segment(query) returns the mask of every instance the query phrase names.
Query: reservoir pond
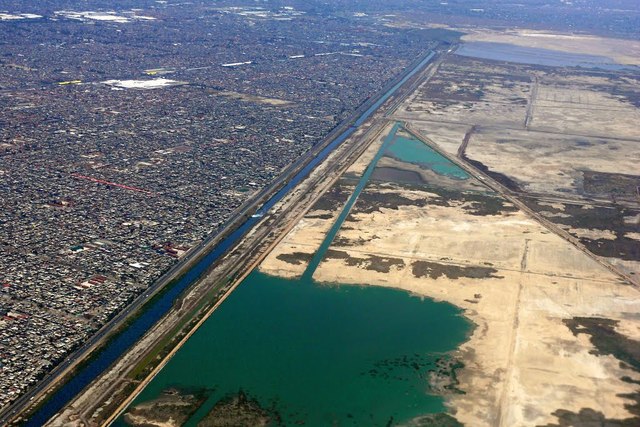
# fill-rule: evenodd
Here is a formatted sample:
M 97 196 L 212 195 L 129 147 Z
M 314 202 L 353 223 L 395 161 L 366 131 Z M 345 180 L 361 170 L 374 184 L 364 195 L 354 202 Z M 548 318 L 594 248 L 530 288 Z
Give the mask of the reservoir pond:
M 407 163 L 417 164 L 423 168 L 429 169 L 438 174 L 454 179 L 465 180 L 469 178 L 469 174 L 458 166 L 434 150 L 427 146 L 421 141 L 411 136 L 397 136 L 387 149 L 385 154 Z
M 564 52 L 548 49 L 519 46 L 505 43 L 483 42 L 466 42 L 456 52 L 457 55 L 484 59 L 536 65 L 560 67 L 572 67 L 595 68 L 607 70 L 621 70 L 626 68 L 633 69 L 638 67 L 618 64 L 610 58 L 602 56 Z
M 425 415 L 445 412 L 444 399 L 429 388 L 429 373 L 438 369 L 437 362 L 465 341 L 472 327 L 454 305 L 416 296 L 404 291 L 373 286 L 315 283 L 313 274 L 381 157 L 385 155 L 409 159 L 440 174 L 465 180 L 465 172 L 418 140 L 398 133 L 400 125 L 396 124 L 389 133 L 303 275 L 299 278 L 289 279 L 271 276 L 254 271 L 184 345 L 131 405 L 135 408 L 163 398 L 168 390 L 195 390 L 203 395 L 196 410 L 188 415 L 186 426 L 204 426 L 208 415 L 221 403 L 240 395 L 246 396 L 269 415 L 270 424 L 320 426 L 334 425 L 377 426 L 402 424 Z M 124 425 L 126 417 L 121 417 L 115 424 Z
M 155 399 L 168 389 L 209 390 L 207 399 L 186 424 L 197 425 L 219 400 L 242 391 L 258 401 L 261 407 L 271 409 L 285 425 L 385 425 L 390 422 L 405 422 L 424 414 L 444 412 L 443 398 L 429 393 L 428 371 L 435 368 L 436 360 L 465 341 L 470 326 L 455 306 L 417 297 L 403 291 L 376 287 L 324 285 L 272 277 L 254 271 L 191 338 L 136 400 L 135 404 Z

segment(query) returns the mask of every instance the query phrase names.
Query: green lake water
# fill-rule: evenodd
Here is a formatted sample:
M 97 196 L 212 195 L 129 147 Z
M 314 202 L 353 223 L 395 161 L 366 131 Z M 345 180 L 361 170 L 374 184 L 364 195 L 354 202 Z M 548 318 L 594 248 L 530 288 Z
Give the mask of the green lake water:
M 465 340 L 469 325 L 454 306 L 412 296 L 406 292 L 378 287 L 326 286 L 272 277 L 254 271 L 208 321 L 202 326 L 135 401 L 140 402 L 156 398 L 165 388 L 212 388 L 210 398 L 192 418 L 190 424 L 195 425 L 219 399 L 241 389 L 267 407 L 275 407 L 287 426 L 300 420 L 309 426 L 345 425 L 384 426 L 391 418 L 400 423 L 424 414 L 445 411 L 442 398 L 428 393 L 427 373 L 439 356 L 454 349 Z
M 452 178 L 461 180 L 465 180 L 469 178 L 469 174 L 454 163 L 431 148 L 419 140 L 412 137 L 397 136 L 387 150 L 386 154 L 404 162 L 415 164 L 430 169 L 438 174 Z
M 453 305 L 413 296 L 404 291 L 371 286 L 323 285 L 315 283 L 312 278 L 314 271 L 382 155 L 398 141 L 397 124 L 388 136 L 331 230 L 304 275 L 298 279 L 283 279 L 253 271 L 245 280 L 179 351 L 136 400 L 135 404 L 155 399 L 168 388 L 209 390 L 208 399 L 186 424 L 193 426 L 206 415 L 217 401 L 241 390 L 265 407 L 277 411 L 284 425 L 328 426 L 332 425 L 379 426 L 400 424 L 422 415 L 446 411 L 441 397 L 429 393 L 428 370 L 435 368 L 435 361 L 464 342 L 471 328 L 470 324 Z

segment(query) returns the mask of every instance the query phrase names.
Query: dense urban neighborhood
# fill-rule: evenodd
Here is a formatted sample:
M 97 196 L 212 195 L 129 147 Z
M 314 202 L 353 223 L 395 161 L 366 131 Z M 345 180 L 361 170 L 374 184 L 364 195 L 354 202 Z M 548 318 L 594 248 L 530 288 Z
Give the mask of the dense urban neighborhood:
M 0 407 L 8 404 L 141 293 L 192 248 L 217 230 L 243 202 L 278 176 L 283 169 L 306 152 L 417 57 L 434 45 L 428 33 L 361 25 L 348 20 L 308 15 L 289 6 L 274 10 L 252 7 L 173 7 L 159 4 L 146 10 L 55 12 L 41 15 L 7 12 L 0 15 L 1 55 L 0 176 L 2 180 L 0 308 Z
M 353 119 L 355 112 L 432 50 L 453 55 L 463 34 L 480 26 L 497 32 L 505 27 L 572 31 L 626 39 L 640 38 L 640 15 L 635 0 L 614 0 L 608 7 L 597 0 L 554 1 L 532 0 L 526 6 L 502 0 L 425 2 L 420 0 L 232 1 L 125 0 L 120 2 L 57 0 L 32 1 L 10 0 L 0 3 L 0 331 L 0 414 L 44 377 L 211 236 L 223 230 L 240 208 L 313 148 L 325 142 L 332 131 Z M 463 111 L 496 89 L 464 82 L 457 85 L 438 75 L 444 81 L 429 93 L 429 113 L 446 122 L 442 108 Z M 500 77 L 505 60 L 486 65 L 461 63 L 466 72 L 451 71 L 450 77 L 474 79 L 475 72 Z M 536 88 L 522 96 L 519 108 L 537 96 L 538 78 L 549 70 L 532 66 L 521 80 Z M 617 84 L 615 94 L 637 102 L 637 97 L 621 92 L 637 71 L 637 64 Z M 466 144 L 480 126 L 475 124 L 458 139 Z M 580 78 L 596 80 L 597 72 L 586 71 Z

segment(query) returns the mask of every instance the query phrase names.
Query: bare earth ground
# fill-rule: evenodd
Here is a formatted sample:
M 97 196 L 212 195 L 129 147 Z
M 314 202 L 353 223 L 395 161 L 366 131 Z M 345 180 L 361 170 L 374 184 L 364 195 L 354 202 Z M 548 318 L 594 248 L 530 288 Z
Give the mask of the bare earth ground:
M 616 395 L 633 391 L 638 387 L 619 380 L 627 373 L 613 357 L 598 357 L 589 353 L 593 348 L 586 335 L 574 336 L 561 320 L 579 316 L 601 316 L 612 319 L 626 319 L 640 309 L 639 292 L 633 287 L 621 284 L 617 278 L 579 251 L 526 217 L 522 212 L 488 216 L 473 216 L 456 207 L 430 207 L 422 208 L 407 206 L 354 216 L 358 221 L 345 224 L 351 229 L 341 231 L 336 241 L 347 242 L 349 246 L 333 245 L 332 249 L 346 252 L 350 257 L 364 259 L 373 256 L 403 260 L 404 267 L 394 266 L 389 273 L 374 271 L 366 261 L 352 266 L 342 259 L 327 259 L 319 268 L 315 277 L 317 281 L 390 286 L 449 302 L 465 309 L 465 313 L 477 326 L 472 337 L 459 351 L 466 368 L 461 372 L 460 387 L 466 394 L 452 395 L 450 401 L 458 420 L 468 425 L 541 425 L 554 421 L 553 410 L 565 409 L 577 412 L 584 407 L 603 412 L 607 418 L 622 419 L 632 416 L 623 407 L 629 401 Z M 446 267 L 489 268 L 493 270 L 488 278 L 447 277 L 446 273 L 437 277 L 416 277 L 414 266 L 417 261 L 425 261 Z M 361 244 L 370 234 L 374 229 L 377 238 Z M 637 328 L 640 324 L 636 319 L 628 321 Z
M 640 227 L 640 178 L 638 166 L 640 162 L 640 133 L 636 124 L 640 122 L 640 77 L 633 71 L 606 71 L 594 69 L 558 68 L 454 57 L 441 66 L 434 78 L 420 87 L 395 113 L 393 117 L 408 121 L 414 129 L 427 136 L 443 150 L 490 174 L 531 207 L 574 236 L 592 252 L 631 276 L 640 277 L 640 248 L 637 237 Z
M 459 388 L 466 393 L 449 395 L 451 414 L 468 426 L 640 425 L 638 398 L 640 375 L 640 290 L 488 188 L 482 189 L 481 180 L 456 181 L 421 173 L 426 185 L 408 185 L 382 179 L 370 181 L 313 277 L 320 282 L 395 287 L 459 306 L 476 326 L 470 339 L 455 354 L 466 365 L 459 374 Z M 634 189 L 640 156 L 637 146 L 637 81 L 627 76 L 556 69 L 460 58 L 444 62 L 435 77 L 423 85 L 393 114 L 433 141 L 443 151 L 489 174 L 528 206 L 580 239 L 586 248 L 614 266 L 632 274 L 639 271 L 636 253 L 640 212 Z M 260 266 L 262 272 L 291 276 L 300 275 L 347 198 L 342 195 L 362 172 L 378 148 L 379 140 L 291 231 Z M 385 157 L 377 165 L 410 171 L 416 167 Z

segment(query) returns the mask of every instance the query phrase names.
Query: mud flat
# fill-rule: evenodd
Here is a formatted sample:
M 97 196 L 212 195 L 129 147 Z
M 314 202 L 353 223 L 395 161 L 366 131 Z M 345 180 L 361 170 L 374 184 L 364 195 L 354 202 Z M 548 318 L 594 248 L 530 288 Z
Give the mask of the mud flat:
M 314 280 L 329 285 L 350 283 L 403 289 L 415 295 L 448 302 L 460 307 L 476 326 L 471 337 L 451 356 L 464 366 L 456 371 L 456 392 L 446 393 L 449 415 L 457 422 L 472 426 L 556 425 L 593 420 L 619 425 L 634 425 L 640 422 L 637 409 L 640 375 L 637 349 L 640 344 L 640 292 L 571 244 L 546 228 L 470 175 L 462 180 L 440 173 L 436 180 L 427 176 L 438 172 L 419 162 L 401 162 L 390 153 L 382 159 L 313 275 Z M 288 245 L 307 245 L 317 249 L 316 235 L 331 226 L 307 221 L 292 230 L 285 239 Z M 260 269 L 271 274 L 300 274 L 306 264 L 287 264 L 276 258 L 287 252 L 283 251 L 270 255 Z M 387 174 L 390 161 L 393 167 L 423 178 L 408 183 L 404 174 Z M 362 172 L 362 161 L 351 173 Z M 322 220 L 330 223 L 336 216 Z
M 125 423 L 132 426 L 150 426 L 167 427 L 180 426 L 184 424 L 206 399 L 206 394 L 203 389 L 194 393 L 190 393 L 174 389 L 167 389 L 157 399 L 132 407 L 124 416 Z

